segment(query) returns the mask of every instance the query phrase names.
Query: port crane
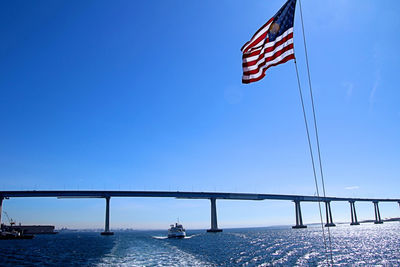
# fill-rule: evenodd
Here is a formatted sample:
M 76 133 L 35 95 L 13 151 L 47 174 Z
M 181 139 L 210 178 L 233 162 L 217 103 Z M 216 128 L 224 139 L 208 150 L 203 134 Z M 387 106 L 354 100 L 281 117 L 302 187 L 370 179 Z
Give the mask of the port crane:
M 14 220 L 13 222 L 13 219 L 9 217 L 8 213 L 5 211 L 2 212 L 6 215 L 6 216 L 8 220 L 10 225 L 12 226 L 16 224 Z

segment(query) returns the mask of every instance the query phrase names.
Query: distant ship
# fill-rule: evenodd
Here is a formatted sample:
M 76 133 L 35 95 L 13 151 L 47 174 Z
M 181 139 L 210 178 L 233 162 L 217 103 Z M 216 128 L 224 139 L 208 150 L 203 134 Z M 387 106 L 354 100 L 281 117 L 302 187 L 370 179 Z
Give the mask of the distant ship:
M 0 228 L 2 232 L 12 232 L 23 233 L 24 235 L 43 234 L 55 234 L 59 233 L 54 231 L 55 227 L 51 225 L 21 225 L 21 223 L 18 224 L 11 218 L 10 217 L 6 211 L 2 211 L 6 216 L 9 222 L 9 225 L 8 225 L 1 223 Z
M 25 233 L 13 230 L 11 231 L 2 231 L 4 230 L 0 231 L 0 240 L 5 240 L 22 239 L 31 239 L 35 236 L 34 235 L 30 234 L 25 234 Z
M 14 223 L 12 223 L 9 225 L 2 224 L 1 227 L 2 231 L 4 229 L 5 231 L 10 232 L 14 231 L 26 234 L 56 234 L 59 232 L 54 231 L 55 227 L 51 225 L 20 225 L 22 224 L 17 225 Z
M 31 239 L 35 236 L 32 234 L 28 234 L 23 231 L 24 230 L 15 229 L 14 230 L 13 225 L 7 226 L 5 224 L 1 224 L 0 231 L 0 240 L 4 240 L 21 239 Z
M 184 238 L 186 235 L 185 230 L 181 224 L 177 223 L 176 222 L 174 226 L 173 223 L 168 231 L 168 238 Z

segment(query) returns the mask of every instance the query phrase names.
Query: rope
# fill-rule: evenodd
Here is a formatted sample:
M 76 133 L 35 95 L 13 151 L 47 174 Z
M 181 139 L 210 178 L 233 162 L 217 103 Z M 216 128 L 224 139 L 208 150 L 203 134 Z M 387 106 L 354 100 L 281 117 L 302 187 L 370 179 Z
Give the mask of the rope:
M 312 147 L 309 130 L 305 108 L 301 87 L 296 58 L 294 60 L 298 85 L 302 108 L 304 120 L 307 136 L 308 143 L 310 154 L 312 164 L 314 179 L 315 185 L 318 201 L 320 220 L 323 238 L 323 241 L 327 258 L 327 262 L 329 262 L 326 240 L 324 228 L 320 197 L 319 190 L 318 182 L 315 165 L 313 152 Z
M 315 108 L 314 101 L 312 86 L 309 64 L 307 48 L 306 41 L 305 31 L 303 19 L 301 0 L 299 0 L 299 4 L 301 21 L 303 38 L 306 62 L 308 76 L 309 90 L 311 100 L 313 116 L 314 125 L 316 140 L 318 155 L 318 157 L 320 172 L 324 199 L 326 196 L 325 184 L 322 165 L 322 161 L 320 149 L 318 130 L 317 123 Z M 330 252 L 331 264 L 333 264 L 332 242 L 331 237 L 330 230 L 328 226 L 328 233 Z

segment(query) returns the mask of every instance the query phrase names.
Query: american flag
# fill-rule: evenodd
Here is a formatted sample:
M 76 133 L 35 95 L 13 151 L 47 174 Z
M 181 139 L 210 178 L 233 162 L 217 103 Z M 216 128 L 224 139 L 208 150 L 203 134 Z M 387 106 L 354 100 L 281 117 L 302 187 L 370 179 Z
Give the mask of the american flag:
M 243 53 L 242 60 L 243 72 L 242 83 L 249 83 L 261 80 L 265 75 L 266 70 L 270 67 L 284 63 L 291 59 L 294 59 L 293 36 L 293 29 L 296 0 L 288 0 L 275 15 L 256 32 L 251 39 L 240 49 Z

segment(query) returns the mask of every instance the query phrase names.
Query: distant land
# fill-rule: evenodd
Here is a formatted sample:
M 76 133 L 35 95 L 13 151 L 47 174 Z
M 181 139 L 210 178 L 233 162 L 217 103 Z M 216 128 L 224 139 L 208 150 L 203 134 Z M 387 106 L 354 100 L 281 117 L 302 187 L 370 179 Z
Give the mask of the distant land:
M 55 230 L 61 232 L 102 232 L 103 230 L 104 229 L 96 228 L 77 229 L 69 228 L 59 228 Z M 267 228 L 271 229 L 275 228 L 279 229 L 293 226 L 291 225 L 272 225 L 272 226 L 250 227 L 245 227 L 223 228 L 226 229 L 259 229 L 257 228 L 263 229 Z M 130 232 L 151 231 L 158 231 L 167 230 L 165 229 L 145 229 L 123 228 L 113 228 L 113 231 L 120 232 Z M 390 218 L 382 219 L 383 222 L 396 222 L 396 221 L 400 222 L 400 217 L 392 217 L 394 218 Z M 364 220 L 358 222 L 360 223 L 372 223 L 376 220 L 370 219 L 372 220 Z M 346 224 L 350 225 L 350 222 L 335 222 L 335 224 L 340 225 Z M 322 223 L 310 223 L 306 225 L 309 226 L 318 226 Z M 205 229 L 201 229 L 197 228 L 199 229 L 188 229 L 195 231 L 199 230 L 203 230 Z

